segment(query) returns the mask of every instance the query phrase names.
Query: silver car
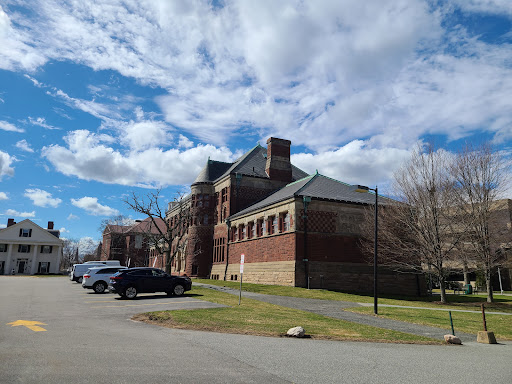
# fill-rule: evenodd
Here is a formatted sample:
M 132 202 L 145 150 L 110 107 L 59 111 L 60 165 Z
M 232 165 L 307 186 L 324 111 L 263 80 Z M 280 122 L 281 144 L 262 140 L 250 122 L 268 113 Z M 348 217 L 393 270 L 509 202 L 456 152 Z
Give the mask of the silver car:
M 121 270 L 127 269 L 126 267 L 118 266 L 119 267 L 107 266 L 102 267 L 95 267 L 88 269 L 86 273 L 83 275 L 82 286 L 85 289 L 93 289 L 95 293 L 104 293 L 107 289 L 109 280 L 112 275 Z

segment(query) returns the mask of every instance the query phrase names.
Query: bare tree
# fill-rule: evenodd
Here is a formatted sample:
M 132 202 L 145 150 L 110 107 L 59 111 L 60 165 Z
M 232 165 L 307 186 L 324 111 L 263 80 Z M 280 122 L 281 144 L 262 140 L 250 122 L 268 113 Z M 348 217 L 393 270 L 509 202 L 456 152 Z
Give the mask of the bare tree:
M 135 224 L 135 220 L 132 219 L 123 215 L 116 215 L 118 216 L 113 216 L 102 220 L 99 227 L 98 228 L 99 233 L 103 233 L 107 226 L 111 225 L 120 226 L 131 226 Z
M 74 264 L 79 262 L 78 257 L 79 241 L 75 239 L 70 239 L 66 238 L 63 239 L 64 243 L 63 250 L 63 255 L 60 268 L 62 270 L 66 270 Z
M 155 248 L 158 253 L 163 256 L 166 272 L 170 273 L 171 269 L 171 264 L 178 253 L 183 251 L 187 241 L 188 228 L 191 222 L 190 203 L 184 198 L 183 194 L 178 194 L 170 205 L 173 215 L 169 218 L 166 217 L 166 212 L 161 206 L 160 196 L 161 190 L 156 190 L 158 191 L 149 193 L 144 196 L 139 196 L 132 192 L 130 196 L 123 201 L 134 211 L 144 215 L 150 218 L 150 224 L 145 234 L 149 245 Z
M 504 158 L 487 142 L 475 148 L 469 143 L 459 152 L 451 169 L 452 176 L 454 177 L 458 200 L 456 205 L 458 218 L 466 223 L 469 228 L 465 240 L 479 269 L 484 273 L 486 284 L 488 302 L 493 302 L 493 291 L 491 281 L 493 270 L 505 261 L 505 253 L 500 246 L 512 240 L 511 231 L 500 216 L 500 211 L 509 211 L 508 202 L 505 207 L 500 207 L 498 201 L 502 196 L 507 184 L 507 168 Z
M 410 159 L 394 176 L 394 188 L 398 201 L 394 204 L 389 204 L 380 210 L 379 225 L 379 262 L 397 270 L 415 271 L 422 274 L 427 269 L 438 278 L 441 291 L 441 302 L 446 302 L 445 282 L 450 270 L 449 263 L 455 256 L 461 233 L 460 228 L 455 228 L 450 208 L 453 203 L 452 183 L 448 171 L 449 158 L 447 153 L 441 150 L 437 150 L 430 144 L 423 148 L 419 146 L 414 150 Z M 363 229 L 364 237 L 371 239 L 374 208 L 371 208 Z M 365 241 L 367 252 L 369 242 Z

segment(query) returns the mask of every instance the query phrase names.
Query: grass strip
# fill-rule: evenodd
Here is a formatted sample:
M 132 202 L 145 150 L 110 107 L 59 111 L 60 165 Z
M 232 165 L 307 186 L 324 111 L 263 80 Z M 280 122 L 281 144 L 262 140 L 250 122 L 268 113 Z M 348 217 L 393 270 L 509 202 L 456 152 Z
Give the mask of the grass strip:
M 442 344 L 442 341 L 420 336 L 348 322 L 294 309 L 279 306 L 245 298 L 242 299 L 242 304 L 238 306 L 238 297 L 230 294 L 195 286 L 188 294 L 192 297 L 229 306 L 224 308 L 167 311 L 152 312 L 136 315 L 133 319 L 172 328 L 267 336 L 284 336 L 289 328 L 300 325 L 304 327 L 308 336 L 315 339 L 347 340 L 360 341 L 407 343 L 430 344 Z
M 512 313 L 512 296 L 494 294 L 495 303 L 486 303 L 486 295 L 448 295 L 449 302 L 446 304 L 439 303 L 439 296 L 412 297 L 408 296 L 398 296 L 382 295 L 379 299 L 379 303 L 385 304 L 405 306 L 423 307 L 453 309 L 480 310 L 480 306 L 483 302 L 488 310 L 503 312 Z M 320 289 L 310 289 L 295 287 L 247 283 L 243 283 L 242 288 L 243 291 L 272 295 L 283 296 L 329 300 L 364 303 L 373 303 L 373 296 L 369 295 L 339 292 Z M 229 287 L 227 288 L 239 289 L 241 283 L 232 281 L 211 280 L 205 279 L 193 279 L 199 283 Z
M 440 311 L 425 309 L 379 307 L 379 317 L 383 317 L 395 320 L 399 320 L 412 323 L 437 327 L 451 329 L 448 311 Z M 477 332 L 483 330 L 483 321 L 481 313 L 452 312 L 452 316 L 455 333 L 460 332 L 471 334 L 475 334 L 476 339 Z M 496 338 L 503 340 L 512 340 L 512 318 L 508 315 L 500 315 L 486 314 L 487 329 L 495 334 Z M 363 314 L 373 314 L 373 308 L 369 307 L 355 307 L 347 309 L 350 311 Z

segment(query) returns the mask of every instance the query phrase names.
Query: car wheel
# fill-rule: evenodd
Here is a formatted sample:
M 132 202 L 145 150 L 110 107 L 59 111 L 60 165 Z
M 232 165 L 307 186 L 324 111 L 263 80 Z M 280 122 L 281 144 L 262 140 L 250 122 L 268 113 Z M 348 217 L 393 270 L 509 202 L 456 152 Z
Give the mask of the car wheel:
M 137 292 L 138 293 L 136 288 L 132 286 L 131 286 L 127 288 L 126 289 L 124 293 L 124 294 L 127 299 L 133 299 L 137 296 Z
M 173 290 L 173 294 L 176 296 L 181 296 L 183 295 L 185 291 L 183 285 L 179 284 L 178 284 L 174 286 Z
M 95 292 L 96 293 L 104 293 L 106 288 L 106 284 L 103 282 L 98 282 L 93 285 L 93 289 Z
M 77 283 L 81 284 L 83 280 L 83 277 L 82 276 L 77 279 Z

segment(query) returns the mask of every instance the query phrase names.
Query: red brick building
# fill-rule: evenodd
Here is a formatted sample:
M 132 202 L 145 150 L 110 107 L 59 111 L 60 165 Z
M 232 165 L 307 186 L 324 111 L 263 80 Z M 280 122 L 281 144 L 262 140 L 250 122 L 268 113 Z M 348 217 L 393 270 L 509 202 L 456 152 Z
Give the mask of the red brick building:
M 101 260 L 119 260 L 121 265 L 133 267 L 140 266 L 147 266 L 149 259 L 149 250 L 151 245 L 148 241 L 149 236 L 158 234 L 158 230 L 153 227 L 150 217 L 142 221 L 136 221 L 134 225 L 129 226 L 115 225 L 107 225 L 103 232 L 103 237 L 101 247 Z M 157 219 L 162 231 L 165 233 L 165 225 L 162 220 Z
M 232 280 L 239 280 L 241 255 L 245 254 L 244 281 L 248 282 L 297 286 L 307 286 L 308 280 L 310 287 L 369 292 L 373 289 L 373 267 L 366 263 L 359 246 L 359 223 L 362 219 L 364 206 L 374 203 L 375 197 L 371 194 L 358 193 L 349 185 L 319 174 L 309 175 L 290 163 L 290 141 L 276 138 L 269 138 L 266 149 L 258 145 L 233 163 L 226 163 L 209 160 L 191 187 L 191 193 L 185 202 L 190 208 L 192 219 L 185 248 L 173 262 L 173 272 L 193 276 Z M 421 275 L 402 274 L 381 270 L 379 281 L 380 292 L 397 293 L 419 293 L 425 290 L 425 282 Z M 166 217 L 171 220 L 178 214 L 177 206 L 170 206 Z

